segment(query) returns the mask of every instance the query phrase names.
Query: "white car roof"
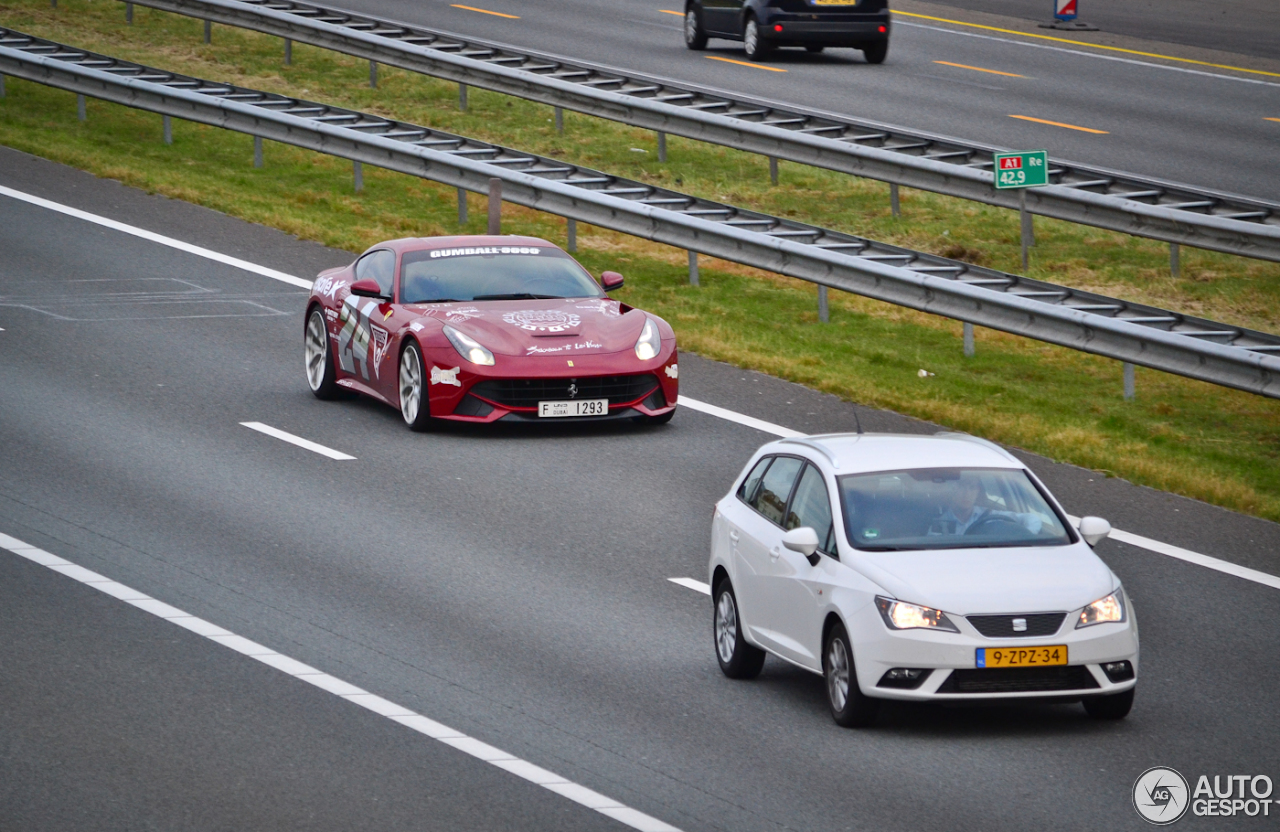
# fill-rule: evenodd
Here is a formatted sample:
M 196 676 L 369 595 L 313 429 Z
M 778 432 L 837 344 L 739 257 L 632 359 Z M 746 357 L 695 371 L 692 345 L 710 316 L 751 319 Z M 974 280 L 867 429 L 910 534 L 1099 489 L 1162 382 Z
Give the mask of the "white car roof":
M 797 446 L 808 448 L 827 460 L 836 475 L 930 468 L 1025 468 L 1024 464 L 1007 451 L 986 440 L 960 433 L 942 433 L 931 436 L 898 434 L 865 434 L 848 433 L 817 435 L 780 440 L 767 448 L 772 453 L 798 450 Z

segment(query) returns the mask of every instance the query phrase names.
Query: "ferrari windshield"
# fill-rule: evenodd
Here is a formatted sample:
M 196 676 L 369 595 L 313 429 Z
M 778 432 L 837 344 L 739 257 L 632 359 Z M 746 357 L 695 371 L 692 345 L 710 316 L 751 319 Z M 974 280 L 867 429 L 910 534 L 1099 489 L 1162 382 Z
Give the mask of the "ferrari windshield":
M 402 257 L 400 303 L 547 298 L 602 298 L 603 292 L 593 278 L 572 258 L 554 247 L 487 246 L 406 252 Z
M 970 469 L 942 468 L 896 471 L 844 476 L 838 479 L 847 537 L 852 545 L 860 549 L 877 551 L 1024 546 L 1059 546 L 1072 542 L 1061 520 L 1023 470 L 1012 469 Z

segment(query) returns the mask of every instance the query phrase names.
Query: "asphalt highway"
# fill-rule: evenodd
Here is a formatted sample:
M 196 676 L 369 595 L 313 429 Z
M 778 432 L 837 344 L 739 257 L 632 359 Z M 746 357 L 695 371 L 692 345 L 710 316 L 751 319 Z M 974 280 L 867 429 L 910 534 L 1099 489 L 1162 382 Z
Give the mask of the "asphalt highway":
M 1053 157 L 1269 199 L 1280 195 L 1280 168 L 1262 161 L 1280 138 L 1280 105 L 1280 75 L 1246 75 L 1188 63 L 1099 50 L 986 29 L 958 27 L 903 12 L 895 17 L 889 58 L 883 66 L 868 66 L 856 50 L 834 49 L 815 56 L 798 49 L 779 50 L 764 66 L 746 61 L 740 44 L 714 39 L 706 52 L 690 52 L 682 45 L 680 3 L 669 0 L 556 0 L 534 6 L 509 0 L 457 4 L 443 0 L 341 0 L 340 7 L 576 59 L 859 118 L 1014 149 L 1048 149 Z M 1134 24 L 1138 31 L 1158 37 L 1162 32 Z M 1240 28 L 1247 27 L 1250 16 L 1237 14 Z M 1182 21 L 1179 32 L 1194 28 L 1194 21 Z
M 563 426 L 410 433 L 391 409 L 360 400 L 322 404 L 308 392 L 300 364 L 304 290 L 0 195 L 0 530 L 548 769 L 682 830 L 1146 828 L 1129 805 L 1132 782 L 1148 766 L 1169 765 L 1188 775 L 1266 774 L 1280 781 L 1276 749 L 1280 590 L 1109 540 L 1099 547 L 1133 598 L 1143 635 L 1142 674 L 1133 715 L 1116 725 L 1089 721 L 1078 705 L 943 708 L 889 706 L 875 729 L 839 730 L 826 713 L 820 679 L 772 659 L 754 683 L 724 679 L 712 655 L 709 599 L 668 579 L 704 579 L 711 508 L 766 433 L 686 408 L 665 428 Z M 0 829 L 625 829 L 615 821 L 17 556 L 0 550 Z M 351 255 L 0 149 L 0 184 L 303 278 Z M 1073 514 L 1102 514 L 1121 529 L 1280 575 L 1280 526 L 1029 455 L 1025 456 Z M 712 404 L 807 432 L 852 429 L 855 412 L 868 431 L 931 432 L 936 426 L 851 405 L 804 388 L 684 354 L 681 392 Z M 339 462 L 240 426 L 255 420 L 357 458 Z M 1184 828 L 1222 828 L 1222 822 L 1186 817 Z

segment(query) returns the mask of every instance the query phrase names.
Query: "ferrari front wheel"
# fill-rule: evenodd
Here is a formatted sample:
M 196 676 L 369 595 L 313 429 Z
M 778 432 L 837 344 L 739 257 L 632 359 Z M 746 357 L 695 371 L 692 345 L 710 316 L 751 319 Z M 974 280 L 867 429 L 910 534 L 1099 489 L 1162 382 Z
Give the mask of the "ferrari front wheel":
M 427 429 L 430 423 L 429 402 L 425 400 L 423 363 L 420 350 L 416 342 L 411 339 L 401 354 L 399 374 L 399 396 L 402 415 L 410 429 L 419 432 Z
M 306 375 L 310 389 L 317 398 L 324 400 L 331 400 L 339 397 L 341 392 L 336 383 L 336 373 L 323 313 L 318 306 L 311 310 L 306 323 L 304 355 Z

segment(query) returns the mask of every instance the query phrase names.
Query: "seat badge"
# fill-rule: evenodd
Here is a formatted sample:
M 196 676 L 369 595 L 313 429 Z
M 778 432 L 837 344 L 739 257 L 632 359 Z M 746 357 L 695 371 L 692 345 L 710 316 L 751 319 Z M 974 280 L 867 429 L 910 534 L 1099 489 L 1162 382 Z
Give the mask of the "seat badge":
M 1012 621 L 1012 628 L 1014 632 L 1025 632 L 1027 629 L 1027 620 L 1024 618 L 1014 618 Z

